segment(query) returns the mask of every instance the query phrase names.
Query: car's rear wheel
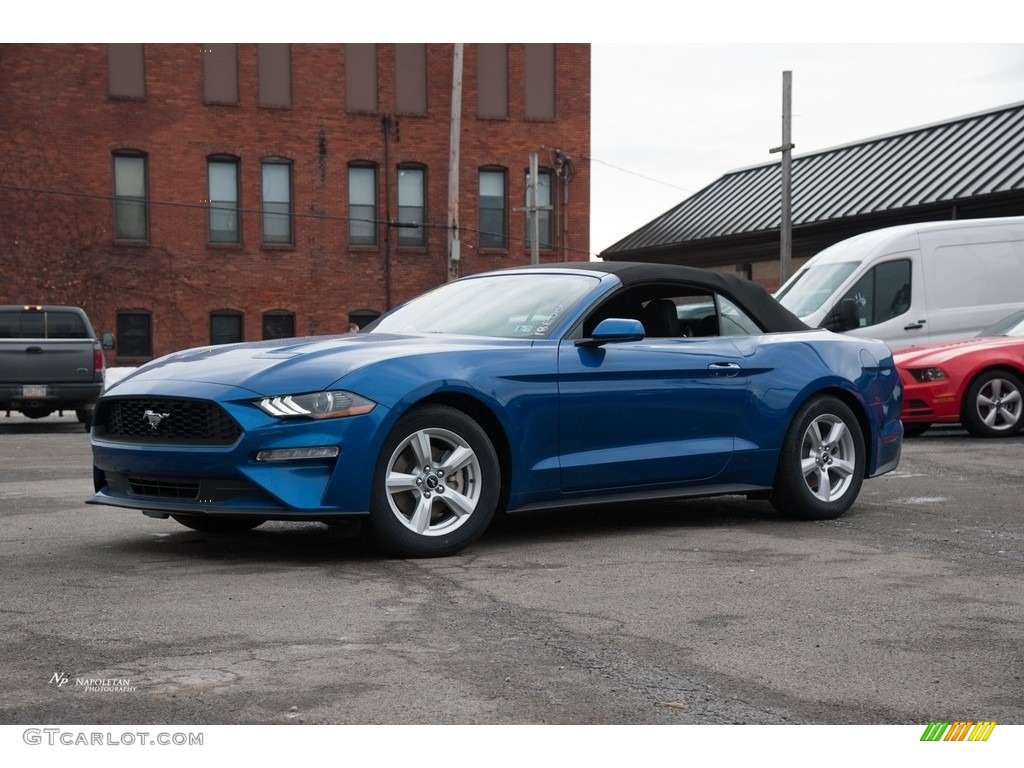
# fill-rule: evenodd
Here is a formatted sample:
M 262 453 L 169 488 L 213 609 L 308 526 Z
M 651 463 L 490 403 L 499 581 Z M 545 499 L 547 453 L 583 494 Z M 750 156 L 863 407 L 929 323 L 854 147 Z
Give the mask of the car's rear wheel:
M 487 434 L 478 423 L 461 411 L 447 406 L 431 405 L 416 409 L 400 419 L 384 443 L 375 472 L 369 522 L 372 533 L 378 544 L 389 553 L 405 557 L 434 557 L 454 554 L 478 538 L 490 524 L 499 501 L 501 480 L 497 455 Z
M 227 534 L 244 533 L 266 522 L 265 518 L 253 517 L 241 517 L 217 515 L 170 515 L 174 520 L 182 525 L 197 531 L 209 533 Z
M 823 395 L 808 402 L 798 412 L 788 431 L 782 446 L 771 501 L 774 507 L 784 514 L 801 519 L 823 520 L 839 517 L 849 509 L 857 498 L 864 477 L 865 451 L 862 430 L 852 410 L 838 398 Z
M 1001 370 L 992 370 L 981 374 L 972 382 L 966 391 L 962 405 L 961 418 L 964 427 L 973 435 L 981 437 L 995 437 L 1010 436 L 1019 432 L 1024 424 L 1022 417 L 1022 404 L 1024 388 L 1020 377 L 1009 371 Z

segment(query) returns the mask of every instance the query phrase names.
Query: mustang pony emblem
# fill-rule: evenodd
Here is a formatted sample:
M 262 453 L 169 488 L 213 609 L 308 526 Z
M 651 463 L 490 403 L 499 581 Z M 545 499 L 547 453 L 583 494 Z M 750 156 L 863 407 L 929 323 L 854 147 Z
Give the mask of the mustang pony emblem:
M 149 425 L 152 431 L 156 431 L 159 426 L 164 419 L 171 415 L 168 413 L 160 413 L 147 409 L 144 413 L 143 418 Z

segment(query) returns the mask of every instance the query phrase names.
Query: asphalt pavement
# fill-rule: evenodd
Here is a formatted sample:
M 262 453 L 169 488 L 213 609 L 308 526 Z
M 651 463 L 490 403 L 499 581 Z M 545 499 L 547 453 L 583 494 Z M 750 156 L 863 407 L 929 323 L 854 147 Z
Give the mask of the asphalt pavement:
M 959 429 L 936 430 L 906 443 L 899 470 L 866 482 L 856 506 L 839 521 L 801 522 L 780 518 L 767 503 L 737 497 L 532 513 L 501 519 L 481 540 L 454 558 L 415 561 L 384 558 L 358 540 L 320 524 L 268 523 L 245 535 L 208 535 L 132 511 L 84 504 L 92 489 L 88 436 L 72 416 L 36 421 L 0 415 L 0 545 L 4 695 L 0 704 L 0 724 L 78 723 L 277 724 L 923 724 L 942 718 L 1024 723 L 1024 481 L 1024 437 L 993 441 L 972 439 Z

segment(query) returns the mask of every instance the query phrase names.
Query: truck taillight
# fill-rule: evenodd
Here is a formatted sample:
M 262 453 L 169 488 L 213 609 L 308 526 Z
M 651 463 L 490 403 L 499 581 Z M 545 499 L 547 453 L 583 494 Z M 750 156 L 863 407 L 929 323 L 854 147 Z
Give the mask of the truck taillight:
M 94 360 L 93 364 L 95 372 L 102 372 L 105 368 L 105 359 L 102 349 L 94 348 Z

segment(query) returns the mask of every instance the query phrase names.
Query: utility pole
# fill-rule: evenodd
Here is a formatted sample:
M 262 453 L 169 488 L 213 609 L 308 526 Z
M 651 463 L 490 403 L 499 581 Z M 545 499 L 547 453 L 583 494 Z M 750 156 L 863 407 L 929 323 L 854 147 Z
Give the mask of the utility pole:
M 791 178 L 792 150 L 795 146 L 791 140 L 792 82 L 792 71 L 783 71 L 782 133 L 782 146 L 771 149 L 770 153 L 781 152 L 781 215 L 780 238 L 780 285 L 786 281 L 790 275 L 791 269 L 792 247 Z
M 454 46 L 453 65 L 451 119 L 448 184 L 448 249 L 447 268 L 449 281 L 458 279 L 460 272 L 459 189 L 460 151 L 462 99 L 463 44 L 457 42 Z
M 529 172 L 527 205 L 530 229 L 531 265 L 539 264 L 539 227 L 537 203 L 538 163 L 538 155 L 535 151 L 529 154 Z

